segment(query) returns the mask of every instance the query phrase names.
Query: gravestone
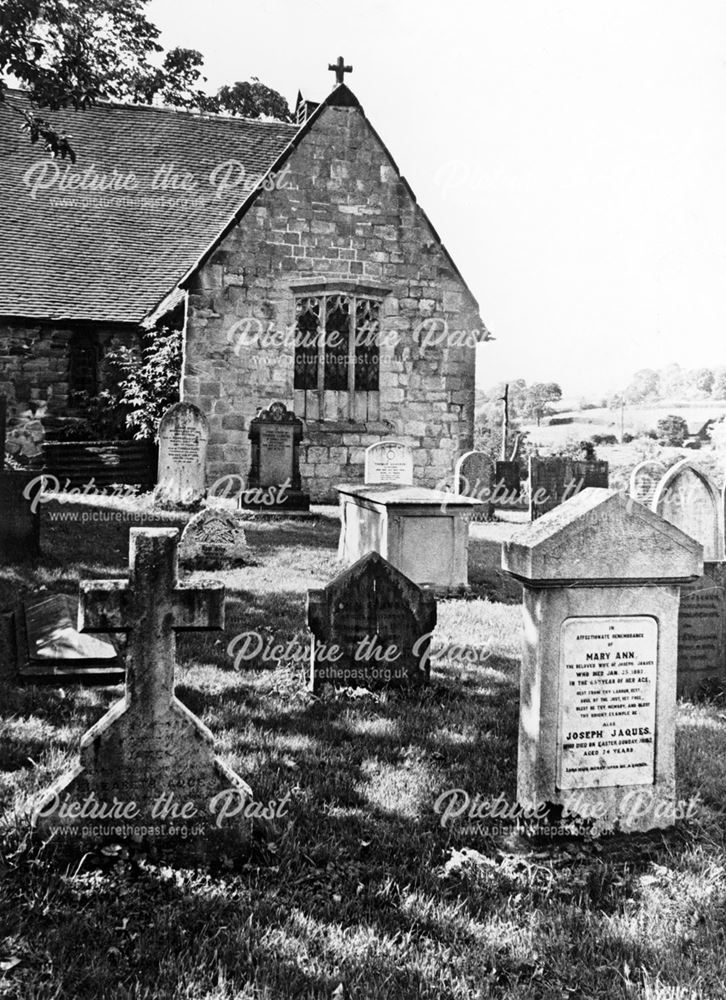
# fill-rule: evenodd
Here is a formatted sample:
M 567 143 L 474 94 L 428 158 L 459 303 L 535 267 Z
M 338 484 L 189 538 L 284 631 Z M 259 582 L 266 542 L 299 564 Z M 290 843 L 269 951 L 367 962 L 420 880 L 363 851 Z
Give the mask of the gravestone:
M 159 426 L 159 454 L 158 458 L 157 495 L 159 501 L 178 506 L 194 506 L 203 498 L 205 490 L 206 455 L 209 437 L 209 427 L 206 417 L 199 408 L 192 404 L 180 402 L 170 407 L 161 419 Z
M 325 589 L 308 591 L 307 622 L 312 635 L 310 686 L 315 692 L 325 684 L 374 689 L 427 683 L 429 676 L 429 650 L 431 634 L 436 624 L 436 602 L 432 594 L 418 587 L 376 552 L 370 552 L 331 582 Z
M 134 805 L 129 813 L 108 817 L 98 826 L 87 826 L 83 840 L 109 836 L 154 841 L 183 841 L 193 853 L 207 854 L 218 835 L 234 834 L 238 831 L 219 825 L 219 792 L 246 801 L 252 794 L 246 783 L 214 755 L 212 732 L 174 695 L 175 635 L 176 631 L 222 630 L 224 626 L 224 586 L 214 582 L 195 588 L 178 584 L 176 529 L 130 529 L 129 580 L 81 582 L 79 624 L 81 632 L 128 632 L 126 694 L 82 737 L 79 763 L 51 786 L 37 807 L 33 823 L 44 833 L 79 822 L 75 804 L 90 799 L 111 806 L 115 802 Z M 58 805 L 68 800 L 72 806 L 59 812 Z
M 720 504 L 718 490 L 705 473 L 692 464 L 691 459 L 683 459 L 668 470 L 658 484 L 652 503 L 652 509 L 662 517 L 680 528 L 703 545 L 705 562 L 722 561 L 724 557 L 722 527 L 720 523 Z
M 124 678 L 124 665 L 110 636 L 80 634 L 76 627 L 78 615 L 78 599 L 67 595 L 54 594 L 37 600 L 21 602 L 15 614 L 18 672 L 20 677 L 33 679 L 59 677 L 79 680 L 90 679 L 112 684 Z
M 380 484 L 387 483 L 401 485 L 413 485 L 413 452 L 411 447 L 405 443 L 392 439 L 385 439 L 371 445 L 366 448 L 364 460 L 364 480 L 366 484 Z
M 237 514 L 221 509 L 205 508 L 190 519 L 183 531 L 179 547 L 179 558 L 181 563 L 205 569 L 215 569 L 248 561 L 249 551 L 242 522 Z
M 651 507 L 654 496 L 659 482 L 667 470 L 666 465 L 655 460 L 645 460 L 635 466 L 631 473 L 629 484 L 629 497 L 647 507 Z
M 704 546 L 704 570 L 700 578 L 682 589 L 679 616 L 678 655 L 678 694 L 689 697 L 710 683 L 723 684 L 726 679 L 726 567 L 724 563 L 723 540 L 720 512 L 721 506 L 718 490 L 707 475 L 685 458 L 667 471 L 658 484 L 651 504 L 654 510 Z
M 350 566 L 367 553 L 375 550 L 418 586 L 426 586 L 440 594 L 457 593 L 468 589 L 468 561 L 469 527 L 467 518 L 483 505 L 473 498 L 427 488 L 384 484 L 376 485 L 342 484 L 337 486 L 341 508 L 341 527 L 339 540 L 338 557 L 346 566 Z
M 592 819 L 594 832 L 644 830 L 672 825 L 676 814 L 675 763 L 676 659 L 679 589 L 702 574 L 702 549 L 699 543 L 649 510 L 614 491 L 588 488 L 514 535 L 503 547 L 502 568 L 522 584 L 524 618 L 517 798 L 529 810 L 547 803 L 564 808 L 563 818 Z
M 471 521 L 485 521 L 491 519 L 494 472 L 494 464 L 489 456 L 485 452 L 479 451 L 468 451 L 457 460 L 454 475 L 454 493 L 471 497 L 483 501 L 484 507 L 472 514 Z
M 495 462 L 495 467 L 493 499 L 496 506 L 506 508 L 520 505 L 521 500 L 521 480 L 520 465 L 518 461 L 501 460 Z
M 5 471 L 0 473 L 0 558 L 15 561 L 36 556 L 40 553 L 40 511 L 33 504 L 27 493 L 32 489 L 31 485 L 37 477 L 35 473 Z
M 240 499 L 240 507 L 268 511 L 309 510 L 310 496 L 302 491 L 300 470 L 299 449 L 303 431 L 302 421 L 281 402 L 277 401 L 265 409 L 260 409 L 251 422 L 248 435 L 251 443 L 251 460 L 246 491 L 252 496 L 259 491 L 272 490 L 275 494 L 273 503 L 263 500 L 251 499 L 244 495 Z
M 547 457 L 531 456 L 529 460 L 529 518 L 533 520 L 552 510 L 587 487 L 607 488 L 609 479 L 608 474 L 609 469 L 607 461 L 591 460 L 579 460 L 566 457 Z

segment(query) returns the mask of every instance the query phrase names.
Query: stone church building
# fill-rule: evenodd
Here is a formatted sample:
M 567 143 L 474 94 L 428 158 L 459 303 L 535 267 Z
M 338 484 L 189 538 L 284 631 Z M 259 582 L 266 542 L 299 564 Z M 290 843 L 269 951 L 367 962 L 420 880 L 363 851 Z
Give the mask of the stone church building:
M 76 165 L 47 160 L 18 130 L 16 117 L 0 104 L 0 195 L 3 239 L 0 264 L 0 390 L 9 400 L 9 446 L 29 455 L 104 384 L 106 352 L 120 344 L 131 345 L 160 322 L 184 324 L 184 353 L 181 398 L 202 408 L 210 422 L 207 481 L 229 473 L 245 474 L 249 464 L 248 426 L 258 410 L 280 399 L 303 420 L 301 467 L 303 487 L 315 501 L 332 498 L 337 481 L 362 481 L 364 447 L 391 435 L 414 446 L 414 482 L 430 486 L 451 475 L 456 457 L 473 446 L 475 345 L 488 337 L 474 297 L 352 91 L 340 81 L 321 105 L 299 100 L 295 124 L 242 120 L 148 107 L 104 103 L 82 113 L 59 112 L 54 121 L 67 130 L 79 155 Z M 11 91 L 7 101 L 22 105 L 22 94 Z

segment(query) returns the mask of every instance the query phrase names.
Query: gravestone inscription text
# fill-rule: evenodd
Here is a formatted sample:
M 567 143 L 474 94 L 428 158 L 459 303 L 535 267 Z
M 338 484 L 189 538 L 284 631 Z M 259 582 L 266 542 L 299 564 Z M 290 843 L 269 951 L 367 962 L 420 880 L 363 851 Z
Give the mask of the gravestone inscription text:
M 561 645 L 561 690 L 557 766 L 559 788 L 576 788 L 651 784 L 654 780 L 658 623 L 650 616 L 624 616 L 609 618 L 570 617 L 562 624 Z

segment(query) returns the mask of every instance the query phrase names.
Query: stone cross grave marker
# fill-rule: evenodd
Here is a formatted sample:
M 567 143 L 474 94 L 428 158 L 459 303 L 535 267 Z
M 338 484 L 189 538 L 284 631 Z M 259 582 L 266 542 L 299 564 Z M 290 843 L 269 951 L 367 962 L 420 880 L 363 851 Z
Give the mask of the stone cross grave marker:
M 36 810 L 36 825 L 45 832 L 65 823 L 79 824 L 77 818 L 61 817 L 55 807 L 61 801 L 83 802 L 90 796 L 102 803 L 134 804 L 131 814 L 113 820 L 117 829 L 125 825 L 151 840 L 173 839 L 181 818 L 171 810 L 184 810 L 183 820 L 204 839 L 220 832 L 209 806 L 218 794 L 226 791 L 247 801 L 252 794 L 248 785 L 214 755 L 212 732 L 174 695 L 175 632 L 222 629 L 224 625 L 224 586 L 213 582 L 196 588 L 177 583 L 177 529 L 132 529 L 130 533 L 129 580 L 85 581 L 81 583 L 79 629 L 94 632 L 128 632 L 126 694 L 82 737 L 79 764 L 56 781 Z
M 161 419 L 159 426 L 159 450 L 157 484 L 157 495 L 159 499 L 173 505 L 191 506 L 199 502 L 204 495 L 207 446 L 209 438 L 209 427 L 206 417 L 199 408 L 192 404 L 181 402 L 170 407 Z
M 517 797 L 521 805 L 531 810 L 549 804 L 562 807 L 568 816 L 592 821 L 594 833 L 619 828 L 625 832 L 670 826 L 676 818 L 675 757 L 676 647 L 680 585 L 702 575 L 702 545 L 659 516 L 615 491 L 588 488 L 513 536 L 503 547 L 502 568 L 522 584 L 524 617 Z
M 385 439 L 367 447 L 365 452 L 364 471 L 364 480 L 366 484 L 379 484 L 386 483 L 402 485 L 413 485 L 413 452 L 411 447 L 405 443 L 394 439 Z
M 572 497 L 583 489 L 588 487 L 607 488 L 609 467 L 607 461 L 593 460 L 578 460 L 565 457 L 547 457 L 531 456 L 529 462 L 530 520 L 534 520 Z
M 250 555 L 242 522 L 239 514 L 222 509 L 205 508 L 190 519 L 182 533 L 179 549 L 180 562 L 206 569 L 221 568 L 225 566 L 246 561 Z
M 299 451 L 303 430 L 302 421 L 280 401 L 275 401 L 265 409 L 261 409 L 250 423 L 248 436 L 251 443 L 251 458 L 247 486 L 250 493 L 271 488 L 278 490 L 274 503 L 242 500 L 241 506 L 269 511 L 278 509 L 309 510 L 309 495 L 302 491 Z
M 432 594 L 418 587 L 376 552 L 370 552 L 331 582 L 325 589 L 308 591 L 307 614 L 308 626 L 312 634 L 310 686 L 315 692 L 327 683 L 335 686 L 364 687 L 373 690 L 388 686 L 394 687 L 426 683 L 429 677 L 428 655 L 431 635 L 436 623 L 436 602 Z
M 631 473 L 629 484 L 629 497 L 647 507 L 651 507 L 655 492 L 659 482 L 667 470 L 666 465 L 655 460 L 645 460 L 636 465 Z
M 471 520 L 475 522 L 488 520 L 491 516 L 492 504 L 492 497 L 495 469 L 492 459 L 485 452 L 473 450 L 465 453 L 456 461 L 454 477 L 454 493 L 468 496 L 482 501 L 486 506 L 472 513 Z
M 682 588 L 679 615 L 678 654 L 678 695 L 688 696 L 712 682 L 721 683 L 726 679 L 726 567 L 724 560 L 720 496 L 714 482 L 688 459 L 684 459 L 666 472 L 659 482 L 652 500 L 652 508 L 664 518 L 701 543 L 704 550 L 704 573 L 696 580 Z

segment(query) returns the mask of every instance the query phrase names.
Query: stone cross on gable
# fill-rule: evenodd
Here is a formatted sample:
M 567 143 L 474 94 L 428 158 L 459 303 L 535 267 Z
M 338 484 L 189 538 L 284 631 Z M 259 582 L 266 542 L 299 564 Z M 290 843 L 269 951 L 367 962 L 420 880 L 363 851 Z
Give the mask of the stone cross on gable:
M 156 710 L 169 702 L 173 694 L 175 661 L 175 632 L 222 629 L 224 625 L 224 586 L 220 583 L 206 583 L 202 588 L 178 585 L 177 529 L 132 529 L 130 533 L 130 572 L 128 581 L 85 581 L 80 584 L 79 632 L 128 632 L 127 665 L 127 697 L 130 703 L 137 702 L 141 711 Z
M 344 81 L 344 73 L 352 73 L 353 67 L 345 64 L 343 57 L 339 56 L 336 63 L 329 65 L 328 70 L 336 73 L 336 84 L 342 84 Z
M 89 796 L 103 803 L 133 804 L 129 825 L 137 833 L 120 830 L 115 836 L 163 840 L 187 836 L 173 830 L 180 817 L 195 830 L 195 851 L 208 852 L 218 835 L 233 835 L 235 844 L 244 838 L 243 819 L 220 827 L 219 793 L 234 800 L 235 811 L 224 816 L 240 816 L 252 794 L 248 784 L 214 755 L 212 733 L 174 694 L 175 632 L 222 629 L 224 622 L 224 586 L 213 582 L 200 587 L 179 585 L 177 571 L 177 529 L 136 529 L 130 531 L 130 571 L 128 580 L 90 581 L 80 584 L 79 630 L 128 632 L 126 695 L 82 737 L 79 764 L 61 777 L 49 789 L 36 809 L 35 825 L 43 832 L 52 832 L 56 827 L 78 823 L 77 815 L 58 813 L 57 803 L 87 801 Z M 186 810 L 183 814 L 166 811 L 173 808 Z

